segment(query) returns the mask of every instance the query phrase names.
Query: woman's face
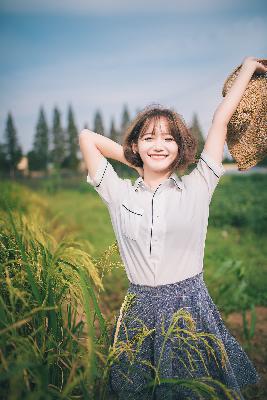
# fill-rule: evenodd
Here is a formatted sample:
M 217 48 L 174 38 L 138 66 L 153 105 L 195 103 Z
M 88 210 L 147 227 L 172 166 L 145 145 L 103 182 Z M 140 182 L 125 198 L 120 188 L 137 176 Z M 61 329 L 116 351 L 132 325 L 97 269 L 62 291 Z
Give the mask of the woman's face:
M 176 159 L 178 152 L 178 145 L 173 137 L 169 132 L 168 122 L 167 118 L 161 116 L 160 119 L 152 119 L 149 124 L 146 130 L 141 138 L 139 136 L 137 145 L 133 143 L 133 150 L 138 151 L 143 162 L 143 166 L 144 170 L 152 170 L 155 172 L 166 172 L 170 164 Z M 155 131 L 153 135 L 152 134 L 154 123 L 155 125 Z

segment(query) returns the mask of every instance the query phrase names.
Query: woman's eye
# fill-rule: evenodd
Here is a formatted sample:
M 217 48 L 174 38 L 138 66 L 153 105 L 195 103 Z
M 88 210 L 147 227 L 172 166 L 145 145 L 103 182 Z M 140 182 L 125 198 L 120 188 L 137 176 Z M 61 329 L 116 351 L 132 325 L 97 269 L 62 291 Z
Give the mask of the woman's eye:
M 175 140 L 171 137 L 167 138 L 164 139 L 168 141 L 172 141 Z M 147 141 L 154 138 L 150 137 L 147 137 L 143 139 L 146 141 Z

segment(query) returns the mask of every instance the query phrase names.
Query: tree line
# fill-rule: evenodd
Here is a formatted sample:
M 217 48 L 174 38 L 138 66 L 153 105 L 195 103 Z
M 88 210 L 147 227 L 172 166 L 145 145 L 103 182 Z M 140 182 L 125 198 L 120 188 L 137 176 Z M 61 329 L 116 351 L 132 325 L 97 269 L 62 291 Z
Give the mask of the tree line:
M 73 110 L 70 104 L 67 111 L 67 127 L 62 127 L 61 112 L 57 107 L 54 108 L 51 127 L 48 123 L 44 109 L 41 105 L 39 112 L 31 150 L 24 154 L 21 146 L 17 129 L 11 112 L 8 112 L 4 134 L 4 142 L 0 144 L 0 169 L 2 173 L 14 177 L 18 174 L 18 164 L 24 155 L 28 158 L 28 171 L 41 171 L 47 175 L 51 169 L 56 170 L 66 169 L 77 173 L 80 164 L 78 135 L 79 131 L 76 124 Z M 102 114 L 100 110 L 96 110 L 93 120 L 93 126 L 89 127 L 84 123 L 84 127 L 111 138 L 118 143 L 122 144 L 123 135 L 131 120 L 130 114 L 126 105 L 123 105 L 120 127 L 116 129 L 114 118 L 112 118 L 109 130 L 105 130 Z M 198 139 L 198 157 L 204 147 L 204 140 L 196 112 L 194 112 L 190 128 L 192 132 Z

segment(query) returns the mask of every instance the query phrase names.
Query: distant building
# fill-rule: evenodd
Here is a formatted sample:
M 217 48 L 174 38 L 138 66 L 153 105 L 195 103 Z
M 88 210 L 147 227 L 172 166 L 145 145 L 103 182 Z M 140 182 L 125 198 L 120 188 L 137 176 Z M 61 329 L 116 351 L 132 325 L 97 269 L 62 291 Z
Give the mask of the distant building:
M 23 156 L 17 165 L 17 168 L 23 176 L 28 176 L 29 174 L 28 161 L 28 157 L 24 156 Z
M 238 169 L 237 163 L 223 163 L 223 167 L 224 167 L 226 171 L 237 171 Z

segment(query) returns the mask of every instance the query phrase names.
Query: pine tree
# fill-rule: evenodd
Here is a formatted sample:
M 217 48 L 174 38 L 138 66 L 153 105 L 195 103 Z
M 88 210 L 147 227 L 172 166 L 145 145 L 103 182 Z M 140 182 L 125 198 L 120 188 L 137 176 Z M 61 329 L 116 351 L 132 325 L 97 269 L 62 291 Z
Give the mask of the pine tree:
M 118 133 L 115 127 L 115 125 L 114 118 L 111 119 L 110 135 L 109 137 L 111 137 L 109 138 L 116 142 L 118 141 Z
M 78 138 L 78 132 L 77 128 L 75 124 L 73 112 L 71 106 L 69 106 L 68 111 L 67 135 L 67 156 L 65 160 L 64 165 L 65 166 L 75 171 L 76 171 L 78 166 L 79 162 L 77 155 L 78 149 L 79 149 Z
M 53 146 L 51 154 L 51 159 L 56 169 L 60 168 L 62 165 L 62 163 L 66 156 L 66 150 L 65 133 L 61 125 L 61 116 L 59 111 L 55 106 L 53 116 L 52 137 Z
M 0 144 L 0 173 L 7 173 L 9 168 L 8 167 L 8 163 L 6 151 L 6 145 L 2 144 Z
M 29 150 L 31 151 L 27 152 L 28 164 L 29 171 L 35 171 L 40 170 L 40 160 L 38 154 L 33 150 Z
M 97 110 L 95 114 L 94 121 L 94 129 L 93 131 L 99 134 L 105 135 L 103 121 L 102 116 L 99 110 Z
M 17 165 L 20 160 L 22 156 L 22 149 L 20 145 L 19 145 L 16 128 L 15 128 L 12 116 L 10 112 L 9 111 L 7 118 L 6 126 L 4 135 L 5 141 L 4 145 L 6 154 L 6 158 L 9 172 L 11 177 L 15 177 L 15 174 L 17 170 Z
M 120 144 L 122 143 L 122 139 L 126 131 L 126 130 L 130 123 L 130 115 L 126 103 L 123 108 L 122 116 L 121 129 L 120 136 L 119 134 L 118 140 Z
M 198 118 L 196 113 L 194 113 L 193 116 L 191 128 L 191 131 L 194 136 L 197 140 L 198 141 L 197 152 L 196 157 L 198 158 L 200 155 L 204 147 L 205 142 L 204 139 L 199 123 Z
M 37 121 L 35 137 L 34 136 L 33 152 L 28 153 L 29 159 L 29 169 L 32 170 L 39 170 L 37 171 L 43 170 L 47 172 L 49 157 L 49 131 L 44 111 L 41 106 L 39 113 L 38 121 Z

